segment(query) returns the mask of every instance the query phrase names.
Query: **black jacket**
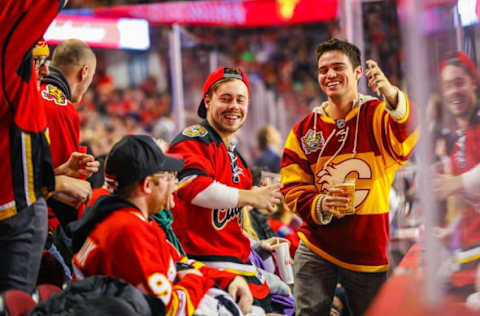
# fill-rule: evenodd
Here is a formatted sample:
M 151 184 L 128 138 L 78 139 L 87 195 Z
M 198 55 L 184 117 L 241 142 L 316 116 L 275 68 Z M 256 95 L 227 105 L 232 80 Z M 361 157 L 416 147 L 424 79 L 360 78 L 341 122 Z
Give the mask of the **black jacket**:
M 31 316 L 42 316 L 46 315 L 53 316 L 58 316 L 77 315 L 79 311 L 92 301 L 107 297 L 116 299 L 125 305 L 137 315 L 141 316 L 166 315 L 166 308 L 162 301 L 155 297 L 143 294 L 137 289 L 123 280 L 107 276 L 93 276 L 73 283 L 61 292 L 52 296 L 47 300 L 38 304 L 29 314 Z M 95 309 L 95 306 L 88 306 L 90 310 Z

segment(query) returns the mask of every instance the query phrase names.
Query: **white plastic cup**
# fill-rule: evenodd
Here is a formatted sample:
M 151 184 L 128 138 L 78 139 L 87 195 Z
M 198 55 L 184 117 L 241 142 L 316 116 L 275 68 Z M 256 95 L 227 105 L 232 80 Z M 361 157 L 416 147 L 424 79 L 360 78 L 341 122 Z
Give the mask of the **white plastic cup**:
M 290 284 L 294 284 L 293 262 L 290 256 L 289 248 L 289 244 L 287 242 L 283 242 L 273 246 L 274 250 L 273 254 L 279 273 L 280 277 L 285 283 Z

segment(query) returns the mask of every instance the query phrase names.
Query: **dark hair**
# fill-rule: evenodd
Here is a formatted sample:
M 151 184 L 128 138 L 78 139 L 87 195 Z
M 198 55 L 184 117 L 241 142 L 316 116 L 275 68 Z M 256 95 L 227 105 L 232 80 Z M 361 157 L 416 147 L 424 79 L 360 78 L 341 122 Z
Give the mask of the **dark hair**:
M 206 96 L 207 96 L 211 97 L 212 93 L 217 90 L 220 85 L 226 82 L 232 81 L 235 80 L 239 80 L 235 78 L 231 78 L 227 77 L 229 78 L 223 78 L 217 81 L 211 86 L 206 94 Z M 225 68 L 224 71 L 225 74 L 231 74 L 240 75 L 241 77 L 242 73 L 241 70 L 237 68 Z
M 342 40 L 336 39 L 331 39 L 321 43 L 317 46 L 316 51 L 316 57 L 317 62 L 323 54 L 329 51 L 340 51 L 344 53 L 349 59 L 354 69 L 361 65 L 361 55 L 360 51 L 358 47 L 348 42 Z

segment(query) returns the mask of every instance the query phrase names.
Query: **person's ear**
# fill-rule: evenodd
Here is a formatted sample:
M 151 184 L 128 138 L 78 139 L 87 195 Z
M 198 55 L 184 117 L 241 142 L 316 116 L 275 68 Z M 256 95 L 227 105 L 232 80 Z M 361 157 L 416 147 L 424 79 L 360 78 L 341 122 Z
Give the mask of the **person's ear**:
M 150 194 L 153 192 L 153 185 L 154 185 L 151 177 L 146 177 L 142 184 L 142 189 L 145 193 Z
M 355 70 L 355 76 L 357 81 L 362 77 L 363 73 L 363 68 L 360 64 Z
M 212 98 L 208 95 L 207 94 L 204 98 L 204 102 L 206 110 L 208 111 L 209 106 L 211 99 Z
M 80 77 L 81 81 L 87 80 L 86 79 L 88 76 L 88 67 L 87 65 L 83 65 L 81 68 L 80 73 Z

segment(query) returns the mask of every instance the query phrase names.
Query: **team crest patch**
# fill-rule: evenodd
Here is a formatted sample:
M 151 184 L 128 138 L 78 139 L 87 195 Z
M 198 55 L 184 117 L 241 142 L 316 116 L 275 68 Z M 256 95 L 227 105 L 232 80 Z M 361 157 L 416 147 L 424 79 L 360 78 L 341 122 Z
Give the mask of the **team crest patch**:
M 202 137 L 208 134 L 208 132 L 203 126 L 199 125 L 194 125 L 184 129 L 184 130 L 182 134 L 188 137 Z
M 55 103 L 55 104 L 60 105 L 67 105 L 67 100 L 65 96 L 62 91 L 58 88 L 52 85 L 48 84 L 49 85 L 46 85 L 45 89 L 41 91 L 42 97 L 47 100 L 56 102 Z
M 308 154 L 315 152 L 319 150 L 324 147 L 325 140 L 321 131 L 317 132 L 313 130 L 309 129 L 305 135 L 301 137 L 301 141 L 302 147 L 305 153 Z

